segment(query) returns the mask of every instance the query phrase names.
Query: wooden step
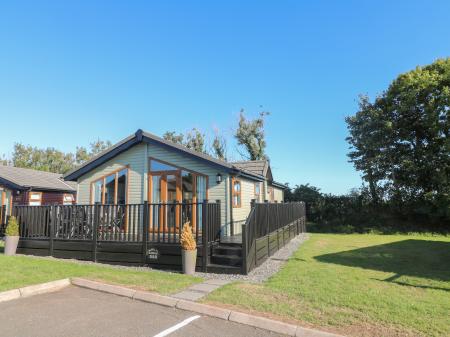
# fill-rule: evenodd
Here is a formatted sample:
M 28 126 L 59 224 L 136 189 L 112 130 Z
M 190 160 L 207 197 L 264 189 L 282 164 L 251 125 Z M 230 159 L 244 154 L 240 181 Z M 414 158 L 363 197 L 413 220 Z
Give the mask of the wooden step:
M 215 247 L 213 247 L 213 255 L 233 255 L 241 257 L 242 255 L 242 247 L 234 246 L 223 245 L 219 245 Z
M 216 264 L 231 266 L 242 266 L 242 257 L 237 255 L 228 255 L 213 254 L 210 259 L 211 259 L 211 263 Z
M 211 263 L 207 265 L 207 272 L 221 274 L 241 274 L 242 272 L 241 267 L 218 264 Z

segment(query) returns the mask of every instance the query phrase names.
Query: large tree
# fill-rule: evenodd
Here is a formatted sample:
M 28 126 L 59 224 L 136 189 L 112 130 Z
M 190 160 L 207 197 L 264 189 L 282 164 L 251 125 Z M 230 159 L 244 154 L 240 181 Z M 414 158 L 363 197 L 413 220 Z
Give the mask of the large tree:
M 435 206 L 433 211 L 445 216 L 450 216 L 450 141 L 449 137 L 450 119 L 450 58 L 438 60 L 428 66 L 420 67 L 399 76 L 391 84 L 387 90 L 377 97 L 373 103 L 363 98 L 360 105 L 360 109 L 355 116 L 346 119 L 350 133 L 348 140 L 352 148 L 349 156 L 357 170 L 363 171 L 363 177 L 370 185 L 371 190 L 382 186 L 391 199 L 400 203 L 427 204 Z
M 247 119 L 244 114 L 244 110 L 241 108 L 239 123 L 237 131 L 236 129 L 235 137 L 237 141 L 238 145 L 242 145 L 245 148 L 246 152 L 245 158 L 251 160 L 259 160 L 268 158 L 265 152 L 266 145 L 264 129 L 265 116 L 269 115 L 269 112 L 260 112 L 258 117 L 254 119 Z

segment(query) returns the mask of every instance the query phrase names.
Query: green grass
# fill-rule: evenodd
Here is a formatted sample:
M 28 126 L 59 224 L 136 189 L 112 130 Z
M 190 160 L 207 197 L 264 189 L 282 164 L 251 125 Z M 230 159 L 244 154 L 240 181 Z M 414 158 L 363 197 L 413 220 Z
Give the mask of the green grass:
M 261 285 L 238 283 L 234 283 L 215 291 L 206 298 L 207 302 L 238 308 L 252 312 L 262 312 L 269 316 L 275 317 L 309 326 L 353 336 L 450 336 L 450 237 L 441 236 L 407 235 L 382 235 L 362 234 L 350 235 L 328 234 L 313 234 L 309 240 L 296 252 L 280 272 Z
M 13 256 L 11 257 L 0 254 L 0 291 L 4 291 L 10 289 L 71 277 L 81 277 L 101 281 L 112 284 L 122 285 L 136 289 L 158 292 L 164 294 L 174 293 L 196 283 L 201 282 L 201 278 L 189 276 L 181 274 L 152 271 L 141 271 L 129 269 L 121 269 L 105 265 L 91 264 L 84 264 L 70 261 L 66 261 L 46 259 L 40 259 L 24 256 Z

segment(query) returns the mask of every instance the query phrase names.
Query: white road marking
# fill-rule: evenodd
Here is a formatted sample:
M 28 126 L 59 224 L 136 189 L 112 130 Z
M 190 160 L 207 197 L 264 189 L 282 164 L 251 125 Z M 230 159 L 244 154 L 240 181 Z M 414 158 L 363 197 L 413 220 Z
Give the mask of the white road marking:
M 201 317 L 202 316 L 196 315 L 191 317 L 190 317 L 179 323 L 161 332 L 154 336 L 155 337 L 162 337 L 166 336 L 183 327 L 189 324 L 193 321 Z

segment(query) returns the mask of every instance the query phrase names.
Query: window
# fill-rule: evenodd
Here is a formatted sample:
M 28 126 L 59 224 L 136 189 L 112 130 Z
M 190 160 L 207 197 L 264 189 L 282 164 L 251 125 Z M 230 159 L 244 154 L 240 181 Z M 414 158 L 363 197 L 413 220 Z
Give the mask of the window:
M 179 169 L 175 167 L 165 163 L 152 159 L 150 162 L 150 171 L 152 172 L 171 171 L 176 171 Z
M 268 187 L 269 200 L 270 202 L 274 202 L 274 189 L 272 187 Z
M 254 188 L 254 198 L 258 201 L 260 201 L 260 183 L 258 182 L 259 183 L 255 183 Z
M 117 201 L 116 203 L 120 205 L 125 204 L 126 204 L 127 194 L 126 192 L 127 188 L 127 174 L 128 170 L 127 169 L 123 169 L 117 173 Z
M 39 206 L 41 205 L 42 197 L 42 193 L 40 192 L 30 192 L 29 195 L 29 205 L 32 206 Z
M 232 204 L 234 208 L 240 208 L 241 206 L 241 182 L 233 178 L 232 183 Z
M 73 204 L 74 200 L 74 196 L 71 194 L 64 194 L 63 197 L 63 205 L 69 205 Z
M 127 182 L 128 168 L 123 168 L 112 173 L 102 177 L 92 183 L 91 188 L 91 199 L 92 203 L 97 204 L 126 204 L 127 200 Z

